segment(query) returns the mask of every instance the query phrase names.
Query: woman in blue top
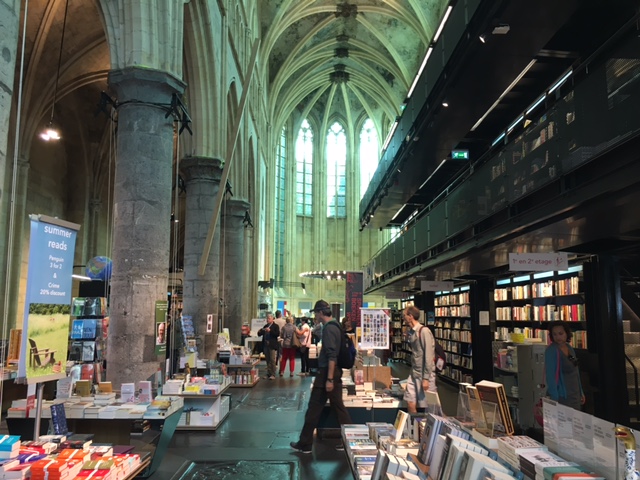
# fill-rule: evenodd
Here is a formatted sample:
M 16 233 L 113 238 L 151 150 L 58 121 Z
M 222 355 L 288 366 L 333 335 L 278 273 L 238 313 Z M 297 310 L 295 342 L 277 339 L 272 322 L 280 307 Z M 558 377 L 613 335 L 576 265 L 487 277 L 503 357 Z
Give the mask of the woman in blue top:
M 564 405 L 580 410 L 585 401 L 585 397 L 582 389 L 577 357 L 574 350 L 568 343 L 572 337 L 572 332 L 564 322 L 556 321 L 551 324 L 549 329 L 552 341 L 545 351 L 545 371 L 547 390 L 547 395 L 552 399 Z

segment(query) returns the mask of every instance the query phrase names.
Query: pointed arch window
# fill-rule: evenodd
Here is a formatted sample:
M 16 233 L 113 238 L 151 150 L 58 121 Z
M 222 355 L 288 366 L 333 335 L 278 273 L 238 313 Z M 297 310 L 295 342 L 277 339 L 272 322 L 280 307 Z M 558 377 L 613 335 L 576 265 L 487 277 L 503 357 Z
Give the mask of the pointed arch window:
M 326 150 L 327 160 L 327 217 L 342 218 L 346 217 L 346 133 L 344 128 L 340 123 L 336 122 L 330 127 L 327 137 L 327 146 Z
M 360 156 L 360 198 L 362 199 L 377 168 L 379 160 L 379 153 L 378 138 L 374 123 L 369 117 L 364 123 L 360 133 L 359 158 Z
M 285 225 L 286 171 L 286 127 L 283 127 L 276 153 L 275 184 L 275 208 L 276 206 L 275 219 L 276 226 L 275 231 L 275 278 L 281 279 L 284 278 L 285 255 Z
M 296 214 L 300 216 L 312 216 L 313 205 L 312 198 L 313 155 L 313 132 L 310 125 L 306 119 L 302 123 L 297 137 L 295 149 L 296 163 Z

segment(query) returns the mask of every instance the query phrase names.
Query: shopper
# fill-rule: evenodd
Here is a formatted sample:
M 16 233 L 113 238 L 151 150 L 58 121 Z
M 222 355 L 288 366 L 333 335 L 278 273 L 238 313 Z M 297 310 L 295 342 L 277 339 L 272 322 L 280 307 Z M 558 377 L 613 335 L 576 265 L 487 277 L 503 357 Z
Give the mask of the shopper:
M 267 377 L 271 380 L 275 379 L 277 357 L 279 344 L 278 339 L 280 331 L 278 325 L 274 322 L 274 318 L 273 314 L 269 313 L 267 315 L 267 323 L 258 332 L 258 336 L 262 336 L 262 344 L 263 350 L 267 364 Z
M 298 442 L 291 442 L 291 447 L 295 450 L 302 453 L 312 453 L 313 433 L 317 426 L 322 412 L 328 398 L 330 405 L 337 417 L 339 424 L 351 424 L 351 418 L 343 403 L 342 396 L 342 384 L 341 379 L 342 371 L 337 365 L 337 357 L 341 346 L 343 333 L 341 327 L 333 318 L 330 306 L 327 302 L 320 300 L 315 303 L 313 310 L 314 316 L 325 324 L 322 333 L 322 346 L 318 360 L 318 373 L 314 381 L 302 430 Z M 326 326 L 331 322 L 335 322 L 336 326 Z
M 419 323 L 420 311 L 416 306 L 409 306 L 404 309 L 403 315 L 405 323 L 410 328 L 409 335 L 409 341 L 411 349 L 411 366 L 410 375 L 407 381 L 404 398 L 407 403 L 407 408 L 409 413 L 417 413 L 417 406 L 425 409 L 427 405 L 425 391 L 436 392 L 435 357 L 435 341 L 430 330 Z
M 290 377 L 294 377 L 295 363 L 295 357 L 296 349 L 293 343 L 293 338 L 297 330 L 293 322 L 293 316 L 287 316 L 285 320 L 285 324 L 281 331 L 280 336 L 282 340 L 282 357 L 280 363 L 279 374 L 281 378 L 284 374 L 284 372 L 287 361 L 289 362 Z
M 296 334 L 298 335 L 301 345 L 299 349 L 301 362 L 301 368 L 300 375 L 307 376 L 310 372 L 308 363 L 309 355 L 309 348 L 311 345 L 311 329 L 308 324 L 308 319 L 305 317 L 301 317 L 301 325 L 299 329 L 296 329 Z
M 561 321 L 555 321 L 550 324 L 549 329 L 552 342 L 545 351 L 545 376 L 547 388 L 547 395 L 552 399 L 564 405 L 580 410 L 585 401 L 585 396 L 581 384 L 578 362 L 574 349 L 568 343 L 572 337 L 572 331 L 566 323 Z

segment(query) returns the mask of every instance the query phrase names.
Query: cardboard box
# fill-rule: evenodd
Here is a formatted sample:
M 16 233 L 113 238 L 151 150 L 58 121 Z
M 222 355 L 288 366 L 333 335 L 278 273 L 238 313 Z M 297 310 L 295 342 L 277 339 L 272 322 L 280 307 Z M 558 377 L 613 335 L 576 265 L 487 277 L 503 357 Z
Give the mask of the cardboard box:
M 390 388 L 392 383 L 392 378 L 391 371 L 390 367 L 386 366 L 364 366 L 362 368 L 364 375 L 364 382 L 369 382 L 373 383 L 374 389 L 386 388 Z

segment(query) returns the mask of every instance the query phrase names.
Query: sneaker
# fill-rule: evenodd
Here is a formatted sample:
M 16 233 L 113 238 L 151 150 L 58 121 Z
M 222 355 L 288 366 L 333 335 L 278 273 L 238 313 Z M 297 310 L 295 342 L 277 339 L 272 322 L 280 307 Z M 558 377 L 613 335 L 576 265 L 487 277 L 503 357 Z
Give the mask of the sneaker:
M 344 451 L 345 449 L 344 444 L 341 442 L 335 446 L 335 450 L 338 451 Z
M 269 378 L 269 380 L 275 380 L 275 376 L 273 375 L 272 374 Z
M 292 371 L 290 374 L 290 377 L 293 377 L 294 375 L 294 374 Z
M 296 451 L 304 454 L 308 454 L 312 452 L 312 448 L 309 446 L 310 447 L 300 445 L 299 442 L 291 442 L 290 445 L 292 449 L 296 450 Z

